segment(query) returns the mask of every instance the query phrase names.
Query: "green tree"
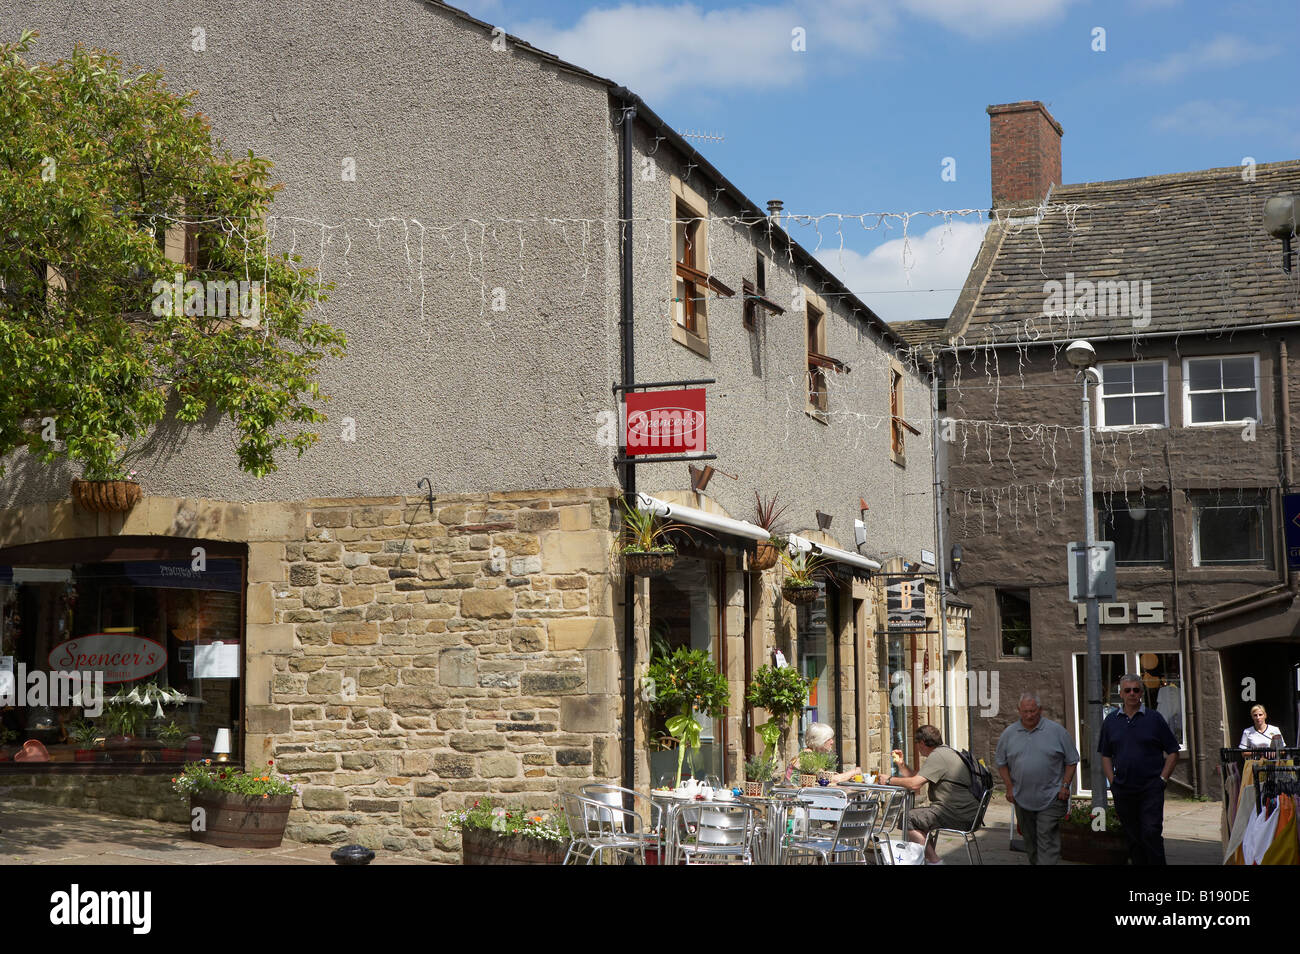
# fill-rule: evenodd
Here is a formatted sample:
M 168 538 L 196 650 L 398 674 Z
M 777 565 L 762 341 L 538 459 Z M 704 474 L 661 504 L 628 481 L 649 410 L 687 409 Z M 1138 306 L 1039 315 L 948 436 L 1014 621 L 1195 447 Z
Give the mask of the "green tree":
M 294 257 L 271 253 L 263 222 L 278 186 L 268 184 L 270 162 L 252 154 L 237 159 L 213 140 L 210 125 L 187 95 L 167 90 L 160 72 L 131 73 L 111 54 L 81 49 L 54 63 L 26 62 L 35 33 L 25 32 L 16 43 L 0 44 L 0 458 L 23 446 L 47 464 L 65 456 L 82 463 L 87 478 L 121 477 L 126 459 L 172 406 L 177 420 L 193 423 L 216 411 L 234 422 L 239 467 L 260 477 L 275 469 L 275 452 L 289 446 L 301 455 L 319 436 L 304 428 L 326 420 L 313 403 L 324 400 L 315 378 L 322 359 L 344 355 L 344 335 L 307 315 L 328 289 Z M 167 230 L 185 226 L 186 263 L 167 258 Z M 236 315 L 220 283 L 245 282 Z M 172 296 L 178 274 L 184 283 L 181 296 Z

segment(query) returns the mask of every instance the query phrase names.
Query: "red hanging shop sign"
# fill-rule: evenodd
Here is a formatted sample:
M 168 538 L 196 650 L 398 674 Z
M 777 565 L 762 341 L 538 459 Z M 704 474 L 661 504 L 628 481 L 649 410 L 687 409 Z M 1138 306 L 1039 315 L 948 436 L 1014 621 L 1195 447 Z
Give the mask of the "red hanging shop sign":
M 626 399 L 625 447 L 628 456 L 666 454 L 703 453 L 706 449 L 705 389 L 700 388 L 666 391 L 627 392 Z

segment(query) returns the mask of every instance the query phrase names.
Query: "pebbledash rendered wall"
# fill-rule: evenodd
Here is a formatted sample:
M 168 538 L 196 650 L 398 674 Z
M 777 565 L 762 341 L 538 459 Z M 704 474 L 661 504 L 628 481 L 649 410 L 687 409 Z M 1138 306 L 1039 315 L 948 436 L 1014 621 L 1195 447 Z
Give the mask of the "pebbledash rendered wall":
M 351 841 L 437 860 L 456 860 L 460 840 L 443 829 L 448 814 L 485 795 L 528 808 L 549 809 L 566 780 L 611 779 L 618 775 L 616 708 L 618 689 L 610 568 L 612 487 L 583 490 L 439 496 L 430 515 L 426 498 L 317 499 L 300 503 L 249 504 L 147 497 L 126 517 L 85 514 L 67 501 L 12 509 L 0 514 L 0 546 L 91 536 L 140 535 L 248 542 L 245 763 L 256 767 L 271 759 L 302 788 L 287 829 L 288 838 L 329 843 Z M 0 775 L 0 793 L 24 798 L 181 822 L 188 810 L 163 777 Z

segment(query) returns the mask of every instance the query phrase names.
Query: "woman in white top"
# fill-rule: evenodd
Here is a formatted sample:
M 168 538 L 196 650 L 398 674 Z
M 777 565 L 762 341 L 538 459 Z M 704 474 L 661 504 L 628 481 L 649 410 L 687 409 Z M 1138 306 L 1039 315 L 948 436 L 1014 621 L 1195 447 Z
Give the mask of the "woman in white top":
M 1267 724 L 1267 713 L 1262 705 L 1256 705 L 1249 710 L 1254 724 L 1243 731 L 1239 745 L 1239 749 L 1260 749 L 1273 747 L 1275 738 L 1281 740 L 1278 744 L 1285 747 L 1285 742 L 1282 738 L 1282 734 L 1277 727 Z

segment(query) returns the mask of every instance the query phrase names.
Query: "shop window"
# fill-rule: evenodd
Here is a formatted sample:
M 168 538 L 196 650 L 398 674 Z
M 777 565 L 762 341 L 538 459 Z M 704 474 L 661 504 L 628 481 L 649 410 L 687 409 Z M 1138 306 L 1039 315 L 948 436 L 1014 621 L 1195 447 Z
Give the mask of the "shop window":
M 1101 364 L 1101 381 L 1098 417 L 1098 427 L 1104 429 L 1130 427 L 1167 427 L 1167 407 L 1166 392 L 1167 364 L 1161 361 Z
M 1193 544 L 1194 566 L 1224 565 L 1272 565 L 1271 507 L 1268 493 L 1253 491 L 1211 491 L 1191 494 L 1194 521 Z
M 1077 653 L 1073 655 L 1074 683 L 1075 741 L 1081 759 L 1074 779 L 1078 794 L 1088 794 L 1090 790 L 1092 760 L 1095 756 L 1091 743 L 1087 686 L 1087 653 Z M 1123 706 L 1118 690 L 1119 679 L 1127 672 L 1131 664 L 1124 653 L 1102 653 L 1100 657 L 1102 693 L 1102 720 Z
M 1139 495 L 1103 494 L 1096 497 L 1097 529 L 1099 540 L 1115 542 L 1116 564 L 1120 566 L 1167 565 L 1169 557 L 1170 523 L 1169 498 L 1167 494 L 1148 493 Z
M 1259 361 L 1257 354 L 1232 357 L 1186 358 L 1183 365 L 1184 421 L 1187 426 L 1222 424 L 1236 424 L 1260 419 L 1258 396 Z
M 906 688 L 911 677 L 906 651 L 907 635 L 902 633 L 890 632 L 887 638 L 888 643 L 885 687 L 889 700 L 890 738 L 889 751 L 898 750 L 904 753 L 904 760 L 909 766 L 913 764 L 913 746 L 914 732 L 908 722 L 907 703 L 910 698 Z M 890 764 L 887 758 L 884 764 Z
M 1144 652 L 1137 655 L 1138 667 L 1132 670 L 1141 676 L 1144 688 L 1143 703 L 1147 709 L 1158 711 L 1164 717 L 1180 746 L 1185 748 L 1184 701 L 1181 659 L 1181 654 L 1176 652 Z
M 240 690 L 243 662 L 242 617 L 243 561 L 234 548 L 210 547 L 196 570 L 191 543 L 160 548 L 124 545 L 120 539 L 111 542 L 81 541 L 16 548 L 0 553 L 0 680 L 8 689 L 0 719 L 9 751 L 30 742 L 27 750 L 48 755 L 48 759 L 15 762 L 25 769 L 80 768 L 86 763 L 156 765 L 160 771 L 176 771 L 165 764 L 213 756 L 219 730 L 228 730 L 231 761 L 241 761 Z
M 1032 645 L 1031 638 L 1032 630 L 1030 594 L 1028 590 L 997 590 L 997 598 L 1001 637 L 1001 656 L 1028 659 L 1032 658 Z
M 706 650 L 720 671 L 726 671 L 722 655 L 720 594 L 722 561 L 684 556 L 680 551 L 671 570 L 650 580 L 650 602 L 649 625 L 652 655 L 669 654 L 679 648 Z M 708 715 L 696 712 L 696 717 L 703 727 L 699 752 L 686 751 L 683 773 L 703 778 L 708 775 L 723 777 L 725 745 L 723 720 L 713 720 Z M 665 726 L 667 715 L 658 713 L 652 720 L 649 731 L 652 742 L 650 761 L 651 778 L 660 786 L 672 787 L 677 767 L 677 752 Z
M 797 630 L 800 673 L 812 684 L 799 727 L 798 746 L 803 747 L 807 728 L 815 721 L 831 726 L 836 732 L 836 751 L 840 751 L 842 743 L 839 732 L 833 652 L 834 634 L 837 622 L 833 606 L 838 590 L 828 588 L 826 582 L 818 582 L 819 592 L 814 602 L 797 607 Z

